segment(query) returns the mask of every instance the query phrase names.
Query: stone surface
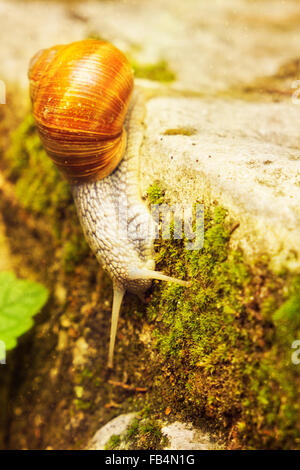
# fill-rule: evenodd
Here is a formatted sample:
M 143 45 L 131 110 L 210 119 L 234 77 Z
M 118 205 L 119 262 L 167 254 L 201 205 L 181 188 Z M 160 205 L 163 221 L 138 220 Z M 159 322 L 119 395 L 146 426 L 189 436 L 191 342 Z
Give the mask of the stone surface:
M 142 174 L 141 182 L 143 192 L 155 180 L 162 181 L 172 202 L 194 203 L 199 198 L 208 203 L 216 200 L 228 208 L 231 216 L 235 217 L 240 226 L 233 236 L 249 254 L 260 253 L 265 251 L 273 256 L 273 263 L 277 264 L 286 259 L 292 251 L 299 254 L 300 224 L 300 160 L 299 133 L 300 107 L 289 102 L 256 103 L 238 100 L 232 100 L 189 98 L 158 97 L 150 100 L 147 105 L 146 132 L 142 154 L 141 168 Z M 292 256 L 289 262 L 291 268 L 299 267 L 299 258 Z M 190 131 L 193 135 L 182 135 Z
M 288 61 L 299 53 L 299 4 L 297 0 L 282 1 L 278 0 L 242 0 L 212 1 L 192 0 L 185 2 L 178 0 L 172 0 L 172 8 L 167 0 L 127 0 L 71 2 L 30 2 L 30 9 L 27 1 L 13 2 L 9 0 L 0 0 L 1 30 L 0 34 L 2 46 L 0 52 L 0 79 L 21 82 L 23 86 L 27 86 L 27 69 L 30 58 L 38 49 L 83 38 L 94 33 L 114 42 L 117 46 L 125 50 L 133 50 L 137 59 L 147 62 L 154 62 L 165 58 L 177 75 L 178 80 L 177 85 L 181 88 L 200 91 L 205 93 L 244 81 L 251 81 L 254 77 L 274 73 L 282 62 Z
M 129 413 L 123 414 L 118 416 L 107 423 L 97 431 L 93 437 L 88 445 L 88 450 L 104 450 L 106 445 L 110 438 L 114 435 L 119 435 L 125 432 L 128 427 L 135 417 L 137 413 Z
M 163 426 L 162 430 L 163 434 L 165 434 L 169 441 L 169 445 L 164 450 L 209 450 L 216 449 L 216 445 L 209 436 L 209 435 L 194 427 L 189 423 L 184 423 L 177 421 L 176 422 Z
M 165 450 L 207 450 L 216 449 L 217 446 L 213 439 L 206 433 L 190 424 L 177 421 L 172 423 L 164 424 L 161 429 L 164 436 L 168 439 L 168 444 L 165 448 Z M 107 443 L 113 435 L 117 435 L 121 437 L 121 439 L 127 429 L 137 415 L 137 413 L 130 413 L 120 415 L 110 421 L 98 430 L 88 445 L 88 450 L 104 450 Z M 134 446 L 131 446 L 129 441 L 126 446 L 126 450 L 134 450 Z M 121 441 L 117 448 L 124 448 Z

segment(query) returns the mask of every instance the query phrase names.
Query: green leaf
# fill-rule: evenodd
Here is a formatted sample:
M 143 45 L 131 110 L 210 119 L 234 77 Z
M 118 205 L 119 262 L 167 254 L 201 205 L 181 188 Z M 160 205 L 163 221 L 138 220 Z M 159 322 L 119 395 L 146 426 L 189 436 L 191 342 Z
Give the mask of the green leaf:
M 42 285 L 38 283 L 26 280 L 17 279 L 13 273 L 7 272 L 0 272 L 0 347 L 0 361 L 5 353 L 3 350 L 3 343 L 6 351 L 14 348 L 17 343 L 17 338 L 30 329 L 34 323 L 32 317 L 39 312 L 46 302 L 49 294 L 48 290 Z

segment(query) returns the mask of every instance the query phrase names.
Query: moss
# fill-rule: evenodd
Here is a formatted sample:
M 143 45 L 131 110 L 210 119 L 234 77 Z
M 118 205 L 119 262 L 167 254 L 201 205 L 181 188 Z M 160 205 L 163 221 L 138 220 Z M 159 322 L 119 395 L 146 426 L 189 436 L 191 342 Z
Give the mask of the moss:
M 72 234 L 70 239 L 65 242 L 63 246 L 63 260 L 65 271 L 69 273 L 73 272 L 76 266 L 86 257 L 89 252 L 89 247 L 82 234 L 78 233 Z
M 179 400 L 181 408 L 186 407 L 187 413 L 195 416 L 197 412 L 213 418 L 226 428 L 231 427 L 233 439 L 231 445 L 241 445 L 252 448 L 291 448 L 299 446 L 300 439 L 298 394 L 299 376 L 296 366 L 291 363 L 291 343 L 300 335 L 300 299 L 299 278 L 288 274 L 276 275 L 270 271 L 266 257 L 249 266 L 244 260 L 242 251 L 230 247 L 231 222 L 225 209 L 215 205 L 205 210 L 205 240 L 202 252 L 185 250 L 183 240 L 156 240 L 158 269 L 175 276 L 191 279 L 193 283 L 189 289 L 173 284 L 164 285 L 157 283 L 147 310 L 148 319 L 152 324 L 156 351 L 164 358 L 163 369 L 166 378 L 176 385 L 176 399 L 167 385 L 161 395 L 176 409 Z M 161 201 L 163 192 L 157 183 L 148 190 L 150 202 Z
M 165 60 L 161 60 L 154 64 L 143 64 L 138 62 L 134 60 L 131 60 L 131 64 L 136 78 L 141 78 L 155 81 L 164 82 L 173 82 L 176 78 L 175 73 L 169 69 L 167 62 Z
M 141 450 L 154 449 L 158 450 L 163 448 L 166 444 L 166 439 L 161 430 L 160 424 L 156 421 L 150 418 L 144 418 L 143 419 L 141 415 L 137 418 L 135 418 L 127 429 L 122 439 L 125 444 L 125 448 L 128 444 L 130 449 Z
M 299 314 L 300 310 L 300 279 L 296 278 L 290 287 L 288 295 L 285 296 L 287 300 L 284 303 L 274 314 L 273 317 L 274 322 L 277 326 L 277 330 L 280 334 L 281 338 L 290 343 L 294 338 L 295 333 L 299 332 L 300 328 L 300 318 Z
M 22 206 L 40 215 L 52 216 L 52 218 L 56 218 L 71 198 L 69 186 L 61 177 L 58 171 L 45 152 L 35 129 L 34 121 L 32 115 L 28 114 L 16 131 L 11 135 L 11 144 L 5 155 L 5 159 L 9 164 L 8 175 L 16 184 L 16 192 Z
M 158 450 L 164 448 L 168 442 L 166 437 L 161 430 L 161 426 L 159 422 L 149 417 L 145 417 L 141 411 L 127 428 L 125 432 L 120 435 L 112 435 L 105 446 L 105 450 L 122 449 L 146 450 L 153 449 Z
M 172 136 L 176 135 L 191 136 L 196 134 L 197 132 L 197 130 L 193 128 L 189 127 L 183 127 L 179 128 L 174 128 L 167 129 L 164 133 L 164 135 L 172 135 Z
M 139 421 L 136 417 L 128 427 L 126 431 L 125 438 L 127 440 L 134 438 L 138 434 L 139 426 Z
M 150 204 L 159 204 L 163 202 L 164 197 L 164 193 L 158 182 L 154 182 L 148 189 L 147 194 Z
M 91 403 L 87 401 L 84 401 L 79 398 L 76 399 L 75 398 L 73 402 L 77 411 L 81 410 L 82 411 L 89 410 L 91 407 Z
M 112 435 L 105 446 L 105 450 L 113 450 L 117 448 L 120 445 L 121 441 L 121 437 L 118 435 Z
M 165 443 L 164 437 L 160 427 L 158 423 L 154 421 L 149 420 L 141 423 L 139 428 L 138 443 L 138 449 L 162 449 Z

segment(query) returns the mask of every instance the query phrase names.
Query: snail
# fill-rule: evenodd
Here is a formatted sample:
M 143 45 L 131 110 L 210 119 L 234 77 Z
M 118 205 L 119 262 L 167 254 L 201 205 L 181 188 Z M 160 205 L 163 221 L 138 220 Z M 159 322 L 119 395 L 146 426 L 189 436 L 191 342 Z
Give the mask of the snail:
M 143 298 L 153 279 L 175 282 L 187 286 L 185 281 L 173 278 L 155 270 L 153 238 L 149 237 L 149 227 L 153 221 L 150 213 L 139 192 L 139 150 L 142 140 L 141 124 L 144 114 L 144 106 L 138 92 L 133 92 L 133 72 L 125 55 L 109 42 L 96 40 L 82 40 L 71 44 L 55 46 L 37 53 L 31 60 L 29 68 L 30 93 L 32 104 L 32 110 L 38 132 L 46 152 L 71 184 L 74 201 L 84 234 L 97 259 L 109 272 L 113 281 L 113 300 L 108 365 L 109 369 L 113 367 L 113 356 L 119 313 L 125 292 L 129 291 Z

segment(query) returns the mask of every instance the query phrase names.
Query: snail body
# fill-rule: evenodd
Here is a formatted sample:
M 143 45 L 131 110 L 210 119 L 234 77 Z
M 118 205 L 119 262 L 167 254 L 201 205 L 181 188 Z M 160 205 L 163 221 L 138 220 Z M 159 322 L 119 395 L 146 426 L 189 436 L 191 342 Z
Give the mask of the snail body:
M 112 278 L 114 291 L 108 366 L 112 368 L 115 339 L 119 313 L 123 297 L 127 290 L 141 297 L 150 286 L 152 278 L 171 281 L 186 285 L 185 281 L 175 279 L 154 270 L 153 243 L 149 230 L 153 222 L 150 214 L 139 193 L 139 150 L 142 140 L 141 126 L 136 125 L 143 121 L 144 109 L 137 92 L 133 94 L 133 75 L 126 57 L 115 47 L 105 41 L 85 40 L 39 52 L 32 60 L 29 69 L 30 91 L 36 125 L 43 144 L 50 157 L 70 182 L 78 216 L 86 238 L 97 258 L 109 272 Z

